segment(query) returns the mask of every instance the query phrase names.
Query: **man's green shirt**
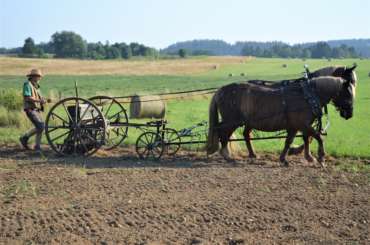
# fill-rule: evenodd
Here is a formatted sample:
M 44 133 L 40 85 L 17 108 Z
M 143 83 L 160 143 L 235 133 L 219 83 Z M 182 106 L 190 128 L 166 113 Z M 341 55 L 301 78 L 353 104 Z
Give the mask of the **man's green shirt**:
M 33 90 L 32 86 L 33 86 L 30 81 L 25 81 L 23 87 L 23 96 L 26 97 L 37 97 L 36 95 L 33 95 Z M 35 102 L 27 101 L 24 100 L 24 109 L 33 109 L 37 108 L 37 106 Z M 39 89 L 37 88 L 35 88 L 35 90 L 39 97 L 41 97 L 41 94 Z

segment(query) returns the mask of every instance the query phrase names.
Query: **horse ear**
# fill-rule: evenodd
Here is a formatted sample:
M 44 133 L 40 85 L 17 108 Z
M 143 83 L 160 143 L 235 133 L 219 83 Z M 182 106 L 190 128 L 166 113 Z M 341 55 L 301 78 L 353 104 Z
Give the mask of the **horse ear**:
M 347 69 L 348 71 L 352 72 L 357 66 L 357 64 L 354 64 L 352 67 Z

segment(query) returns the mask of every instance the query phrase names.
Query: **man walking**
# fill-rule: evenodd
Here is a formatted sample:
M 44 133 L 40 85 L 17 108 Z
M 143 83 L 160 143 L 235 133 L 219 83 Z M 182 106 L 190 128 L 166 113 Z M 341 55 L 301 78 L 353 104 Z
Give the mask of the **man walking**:
M 24 110 L 28 118 L 32 123 L 35 127 L 27 132 L 22 136 L 20 137 L 20 141 L 22 145 L 25 149 L 30 149 L 28 145 L 28 141 L 31 136 L 36 135 L 34 150 L 37 151 L 41 151 L 41 147 L 40 147 L 42 135 L 45 126 L 41 115 L 41 111 L 43 111 L 43 105 L 47 102 L 41 95 L 39 90 L 40 86 L 39 85 L 39 81 L 41 80 L 42 76 L 41 70 L 37 69 L 32 69 L 28 75 L 27 73 L 28 80 L 24 82 L 23 89 L 24 106 Z

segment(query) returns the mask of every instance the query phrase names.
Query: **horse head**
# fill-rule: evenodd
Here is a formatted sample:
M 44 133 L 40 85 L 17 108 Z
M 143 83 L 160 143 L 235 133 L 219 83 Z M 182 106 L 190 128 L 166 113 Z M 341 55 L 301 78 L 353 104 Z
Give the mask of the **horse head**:
M 341 76 L 339 77 L 341 77 L 348 82 L 349 82 L 354 86 L 356 86 L 357 79 L 357 75 L 356 75 L 355 71 L 354 71 L 357 66 L 355 63 L 351 68 L 345 68 L 345 69 Z
M 353 115 L 353 107 L 355 95 L 355 90 L 356 86 L 352 84 L 351 80 L 345 80 L 340 88 L 340 91 L 338 92 L 336 97 L 332 99 L 332 101 L 337 110 L 340 112 L 340 116 L 346 119 L 346 120 L 352 117 Z
M 356 85 L 357 77 L 355 71 L 354 71 L 357 66 L 357 65 L 354 64 L 351 68 L 347 68 L 346 66 L 333 66 L 325 67 L 315 71 L 312 73 L 311 74 L 312 77 L 329 76 L 340 77 L 347 81 L 351 82 L 354 86 Z
M 328 76 L 324 76 L 326 77 L 321 77 L 315 78 L 311 81 L 316 84 L 316 90 L 317 94 L 320 98 L 322 105 L 329 103 L 331 101 L 336 108 L 340 112 L 340 116 L 346 119 L 350 119 L 353 115 L 353 108 L 356 86 L 352 84 L 356 80 L 346 80 L 342 78 L 338 77 Z

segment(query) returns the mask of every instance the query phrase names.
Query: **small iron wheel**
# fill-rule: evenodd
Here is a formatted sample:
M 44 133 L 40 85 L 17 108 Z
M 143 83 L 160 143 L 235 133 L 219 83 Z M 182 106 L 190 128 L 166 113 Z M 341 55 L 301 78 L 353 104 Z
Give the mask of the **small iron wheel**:
M 139 136 L 136 142 L 136 151 L 140 159 L 151 160 L 158 160 L 160 159 L 162 155 L 164 150 L 164 146 L 162 138 L 158 133 L 152 132 L 148 131 L 150 132 L 145 132 Z

